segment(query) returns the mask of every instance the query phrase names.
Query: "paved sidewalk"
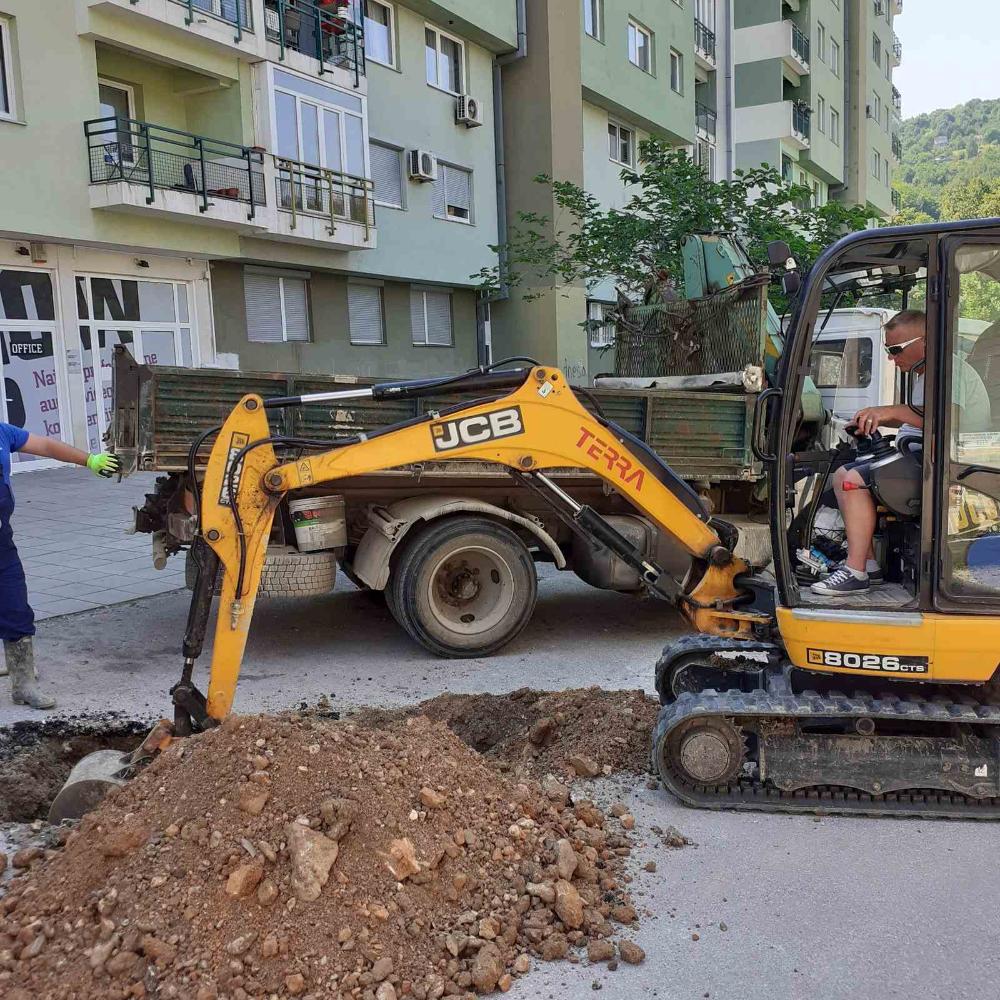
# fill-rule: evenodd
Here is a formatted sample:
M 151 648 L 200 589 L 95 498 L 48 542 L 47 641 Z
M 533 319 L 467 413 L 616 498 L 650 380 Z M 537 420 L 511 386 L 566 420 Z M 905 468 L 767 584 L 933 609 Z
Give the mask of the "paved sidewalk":
M 131 521 L 131 508 L 142 504 L 145 493 L 153 489 L 155 474 L 137 474 L 121 482 L 100 480 L 87 470 L 71 467 L 19 474 L 12 477 L 16 506 L 12 522 L 15 541 L 26 571 L 29 599 L 38 620 L 92 609 L 175 590 L 184 586 L 183 560 L 174 556 L 164 571 L 158 571 L 152 566 L 150 536 L 124 534 Z

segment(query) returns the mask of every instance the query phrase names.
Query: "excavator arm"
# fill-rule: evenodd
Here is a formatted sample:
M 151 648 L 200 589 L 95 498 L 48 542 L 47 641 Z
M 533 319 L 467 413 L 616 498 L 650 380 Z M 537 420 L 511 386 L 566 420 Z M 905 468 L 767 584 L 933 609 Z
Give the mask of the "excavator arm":
M 428 461 L 466 459 L 504 464 L 520 482 L 543 494 L 559 515 L 636 567 L 653 593 L 676 602 L 698 630 L 735 637 L 747 635 L 767 617 L 736 608 L 748 596 L 736 579 L 749 568 L 724 545 L 697 495 L 638 438 L 585 410 L 558 369 L 537 366 L 514 371 L 478 372 L 448 380 L 390 383 L 363 389 L 270 400 L 249 394 L 233 409 L 214 442 L 200 498 L 201 538 L 211 553 L 203 549 L 185 644 L 184 676 L 174 690 L 179 729 L 201 728 L 225 717 L 232 706 L 274 514 L 282 498 L 290 491 L 389 468 Z M 267 419 L 268 409 L 357 398 L 392 399 L 482 390 L 492 399 L 468 402 L 335 445 L 272 436 Z M 591 508 L 579 505 L 545 474 L 566 466 L 590 470 L 615 489 L 694 557 L 702 572 L 685 592 Z M 207 700 L 191 685 L 192 670 L 204 636 L 217 566 L 223 570 Z M 275 445 L 299 448 L 300 459 L 279 464 Z

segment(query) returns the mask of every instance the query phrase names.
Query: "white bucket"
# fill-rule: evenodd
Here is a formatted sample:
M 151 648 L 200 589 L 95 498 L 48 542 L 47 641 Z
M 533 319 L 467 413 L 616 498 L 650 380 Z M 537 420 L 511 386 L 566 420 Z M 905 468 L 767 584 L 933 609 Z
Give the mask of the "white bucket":
M 325 550 L 346 546 L 347 542 L 345 502 L 342 495 L 290 500 L 289 507 L 299 550 L 305 552 Z

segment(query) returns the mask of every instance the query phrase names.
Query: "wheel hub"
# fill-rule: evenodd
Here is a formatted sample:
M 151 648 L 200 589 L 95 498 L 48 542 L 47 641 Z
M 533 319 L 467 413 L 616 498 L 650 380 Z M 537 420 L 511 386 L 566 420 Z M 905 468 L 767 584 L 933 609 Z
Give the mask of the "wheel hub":
M 744 758 L 744 746 L 741 732 L 731 720 L 718 718 L 691 719 L 677 731 L 665 750 L 667 761 L 687 782 L 704 785 L 714 785 L 730 783 L 739 775 Z

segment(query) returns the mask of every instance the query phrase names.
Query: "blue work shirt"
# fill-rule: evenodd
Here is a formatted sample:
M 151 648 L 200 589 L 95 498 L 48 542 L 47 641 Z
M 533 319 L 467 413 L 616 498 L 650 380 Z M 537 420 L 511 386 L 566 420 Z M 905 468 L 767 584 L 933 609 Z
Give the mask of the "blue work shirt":
M 9 486 L 10 482 L 11 468 L 12 463 L 11 454 L 20 450 L 27 442 L 29 433 L 22 428 L 6 423 L 0 422 L 0 469 L 2 469 L 2 482 Z

